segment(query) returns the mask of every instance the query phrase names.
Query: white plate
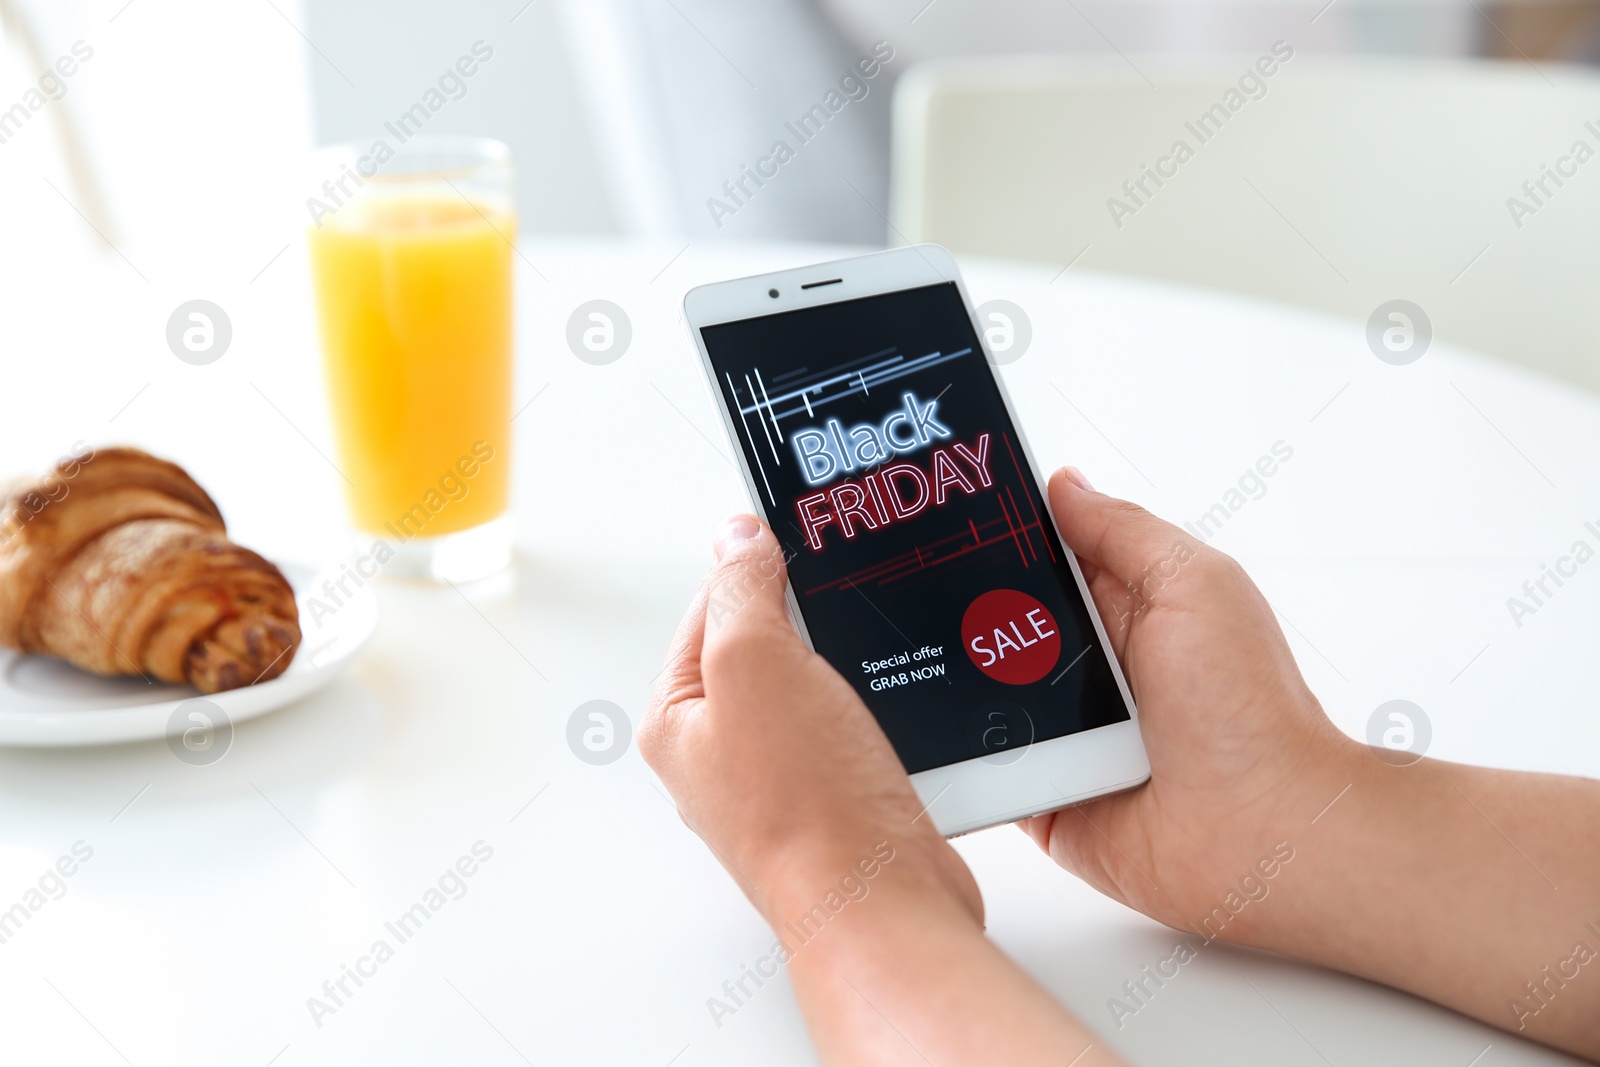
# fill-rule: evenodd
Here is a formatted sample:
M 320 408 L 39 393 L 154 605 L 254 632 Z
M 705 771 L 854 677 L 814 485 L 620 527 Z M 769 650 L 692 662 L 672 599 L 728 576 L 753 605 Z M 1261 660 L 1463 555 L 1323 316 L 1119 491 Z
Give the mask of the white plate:
M 182 730 L 186 722 L 169 725 L 178 706 L 203 695 L 190 686 L 148 682 L 135 677 L 108 678 L 85 672 L 57 659 L 0 649 L 0 746 L 54 747 L 91 745 L 161 738 Z M 273 681 L 205 696 L 232 724 L 275 710 L 316 691 L 336 678 L 371 637 L 376 625 L 376 599 L 369 587 L 361 586 L 349 598 L 338 592 L 339 606 L 321 589 L 324 578 L 340 576 L 337 566 L 321 570 L 288 563 L 280 568 L 296 592 L 303 640 L 289 668 Z M 318 619 L 314 622 L 306 600 L 311 592 L 319 592 Z

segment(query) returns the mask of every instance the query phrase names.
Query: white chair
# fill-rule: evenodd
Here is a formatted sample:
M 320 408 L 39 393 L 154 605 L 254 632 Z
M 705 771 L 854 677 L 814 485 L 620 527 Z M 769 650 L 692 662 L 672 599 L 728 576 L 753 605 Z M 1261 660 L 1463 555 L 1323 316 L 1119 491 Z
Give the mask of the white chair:
M 827 135 L 802 144 L 784 127 L 829 91 L 871 46 L 856 50 L 846 43 L 812 0 L 770 0 L 757 4 L 729 4 L 716 0 L 561 0 L 561 12 L 581 96 L 597 138 L 598 159 L 624 232 L 671 241 L 718 239 L 778 239 L 847 242 L 881 241 L 890 81 L 904 63 L 883 66 L 842 120 L 829 125 Z M 797 161 L 784 167 L 782 179 L 747 188 L 748 200 L 723 190 L 779 140 L 787 142 Z M 734 209 L 724 215 L 713 204 Z
M 896 94 L 891 218 L 899 236 L 911 241 L 936 241 L 961 252 L 1018 257 L 1207 285 L 1366 319 L 1384 302 L 1400 297 L 1422 307 L 1439 336 L 1600 390 L 1600 77 L 1558 66 L 1456 62 L 1329 62 L 1282 56 L 1256 70 L 1254 57 L 1199 66 L 1140 60 L 964 60 L 924 64 L 907 73 Z

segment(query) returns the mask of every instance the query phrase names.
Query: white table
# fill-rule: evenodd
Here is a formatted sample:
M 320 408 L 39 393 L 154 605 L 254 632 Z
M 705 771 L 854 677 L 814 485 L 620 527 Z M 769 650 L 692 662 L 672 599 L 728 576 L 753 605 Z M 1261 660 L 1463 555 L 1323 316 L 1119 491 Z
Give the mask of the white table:
M 675 620 L 708 560 L 708 533 L 742 498 L 675 311 L 689 284 L 822 258 L 838 250 L 768 246 L 678 248 L 529 243 L 522 284 L 516 471 L 522 556 L 513 574 L 463 589 L 383 586 L 377 638 L 352 674 L 301 706 L 240 726 L 228 757 L 208 768 L 183 765 L 161 742 L 91 750 L 0 752 L 0 909 L 80 839 L 95 850 L 67 887 L 0 949 L 0 1061 L 10 1064 L 254 1065 L 463 1063 L 804 1064 L 814 1060 L 789 991 L 773 984 L 718 1029 L 705 1004 L 770 938 L 708 851 L 684 828 L 636 751 L 602 768 L 581 763 L 566 747 L 566 719 L 582 701 L 609 698 L 637 721 Z M 1032 317 L 1033 347 L 1006 371 L 1041 462 L 1079 464 L 1102 486 L 1179 520 L 1197 518 L 1279 439 L 1295 454 L 1215 540 L 1242 559 L 1286 620 L 1297 657 L 1333 719 L 1358 736 L 1378 703 L 1403 696 L 1427 709 L 1439 757 L 1600 775 L 1600 678 L 1591 670 L 1600 563 L 1582 571 L 1518 630 L 1504 602 L 1600 516 L 1600 403 L 1550 383 L 1440 344 L 1409 368 L 1381 364 L 1365 347 L 1362 325 L 1201 293 L 1053 269 L 971 263 L 974 297 L 1012 299 Z M 0 273 L 12 300 L 1 328 L 8 380 L 0 452 L 9 462 L 46 460 L 78 440 L 130 439 L 183 460 L 219 498 L 240 539 L 274 556 L 311 556 L 339 543 L 339 498 L 312 346 L 302 253 L 294 248 L 258 276 L 147 262 L 145 283 L 117 258 L 12 261 Z M 1548 1064 L 1570 1060 L 1379 986 L 1217 945 L 1118 1031 L 1105 1003 L 1142 965 L 1168 953 L 1175 935 L 1081 886 L 1007 827 L 959 841 L 984 888 L 994 939 L 1136 1064 L 1469 1064 Z M 318 1029 L 306 1003 L 481 839 L 494 857 Z M 171 308 L 196 295 L 220 302 L 234 320 L 233 350 L 210 368 L 180 365 L 162 341 Z M 633 320 L 633 347 L 609 367 L 580 363 L 563 343 L 570 310 L 596 296 L 620 303 Z M 660 473 L 666 451 L 682 459 L 676 481 Z

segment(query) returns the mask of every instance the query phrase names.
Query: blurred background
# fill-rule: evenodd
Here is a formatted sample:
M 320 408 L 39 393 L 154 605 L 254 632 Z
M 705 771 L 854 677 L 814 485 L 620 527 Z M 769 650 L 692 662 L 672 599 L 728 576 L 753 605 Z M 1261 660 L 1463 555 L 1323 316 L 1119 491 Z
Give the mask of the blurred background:
M 109 0 L 79 3 L 6 0 L 0 166 L 11 242 L 45 254 L 61 241 L 146 249 L 146 275 L 203 253 L 221 269 L 253 277 L 307 217 L 296 169 L 311 146 L 372 137 L 422 103 L 429 133 L 479 133 L 507 140 L 517 155 L 519 211 L 525 236 L 606 235 L 667 241 L 786 239 L 871 245 L 935 239 L 956 249 L 1212 285 L 1363 318 L 1375 304 L 1400 296 L 1427 307 L 1438 335 L 1593 387 L 1600 328 L 1578 313 L 1600 278 L 1581 254 L 1597 234 L 1593 191 L 1564 195 L 1555 220 L 1535 216 L 1582 163 L 1561 162 L 1600 110 L 1589 65 L 1600 59 L 1600 3 L 1595 0 L 787 0 L 469 0 L 448 4 L 367 0 Z M 1200 164 L 1186 168 L 1180 191 L 1122 186 L 1159 161 L 1184 128 L 1275 46 L 1293 56 Z M 93 54 L 35 111 L 24 91 L 78 43 Z M 470 80 L 438 81 L 477 41 L 493 55 Z M 876 49 L 875 75 L 839 86 Z M 793 154 L 766 164 L 779 141 Z M 1523 188 L 1562 167 L 1573 173 Z
M 977 305 L 1006 304 L 1033 323 L 1004 374 L 1041 464 L 1078 463 L 1104 488 L 1179 521 L 1212 513 L 1277 439 L 1295 447 L 1294 466 L 1214 540 L 1245 563 L 1281 616 L 1298 660 L 1336 725 L 1360 738 L 1386 701 L 1414 700 L 1434 717 L 1431 756 L 1594 775 L 1594 578 L 1579 579 L 1527 624 L 1507 604 L 1600 521 L 1595 392 L 1600 386 L 1600 0 L 0 0 L 0 472 L 41 468 L 83 443 L 131 442 L 180 461 L 221 504 L 235 538 L 277 560 L 334 560 L 351 546 L 306 240 L 333 174 L 306 164 L 317 146 L 402 139 L 397 129 L 501 138 L 515 151 L 517 228 L 515 326 L 512 422 L 517 563 L 467 590 L 377 582 L 382 621 L 363 661 L 320 696 L 240 728 L 237 750 L 208 774 L 155 742 L 90 750 L 0 751 L 0 885 L 22 886 L 82 833 L 104 856 L 0 967 L 13 1062 L 112 1062 L 102 1036 L 142 1063 L 514 1062 L 502 1039 L 542 1062 L 812 1063 L 792 1000 L 773 995 L 724 1031 L 706 1017 L 704 998 L 771 943 L 713 857 L 684 828 L 637 754 L 597 768 L 572 746 L 569 716 L 600 698 L 638 718 L 679 612 L 703 573 L 712 524 L 747 504 L 677 312 L 688 286 L 920 240 L 956 251 Z M 1325 1062 L 1262 1003 L 1247 974 L 1293 994 L 1339 1062 L 1470 1062 L 1492 1038 L 1495 1064 L 1565 1062 L 1363 982 L 1318 979 L 1243 955 L 1216 960 L 1122 1039 L 1138 1063 Z M 985 885 L 996 939 L 1085 1016 L 1169 944 L 1161 931 L 1042 862 L 1021 834 L 1001 832 L 962 839 Z M 308 1020 L 304 1000 L 483 831 L 501 848 L 494 878 L 451 912 L 459 931 L 407 950 L 409 963 L 324 1033 Z M 231 318 L 231 347 L 197 366 L 171 342 L 171 315 L 199 299 Z M 582 311 L 609 300 L 632 331 L 605 360 L 572 341 Z M 1396 301 L 1420 311 L 1409 367 L 1380 336 Z
M 29 82 L 28 27 L 50 63 L 77 38 L 100 48 L 66 100 L 93 163 L 120 178 L 113 208 L 124 231 L 160 225 L 156 206 L 126 178 L 167 183 L 153 160 L 182 158 L 204 138 L 207 158 L 184 161 L 192 181 L 227 185 L 244 168 L 318 144 L 368 136 L 415 101 L 472 41 L 483 39 L 497 50 L 479 85 L 432 119 L 429 132 L 485 134 L 509 142 L 519 157 L 524 225 L 530 232 L 693 234 L 880 242 L 886 222 L 839 180 L 842 174 L 881 206 L 887 193 L 889 101 L 895 82 L 919 62 L 941 58 L 1040 55 L 1067 57 L 1252 58 L 1280 38 L 1314 56 L 1468 58 L 1577 63 L 1600 61 L 1600 4 L 1590 0 L 1255 0 L 1249 3 L 1202 0 L 750 0 L 464 0 L 446 5 L 415 0 L 251 0 L 223 3 L 122 0 L 86 3 L 5 0 L 8 85 Z M 786 170 L 783 185 L 715 228 L 703 202 L 756 157 L 858 57 L 881 39 L 895 51 L 866 100 L 851 103 L 852 122 Z M 38 130 L 5 154 L 45 139 Z

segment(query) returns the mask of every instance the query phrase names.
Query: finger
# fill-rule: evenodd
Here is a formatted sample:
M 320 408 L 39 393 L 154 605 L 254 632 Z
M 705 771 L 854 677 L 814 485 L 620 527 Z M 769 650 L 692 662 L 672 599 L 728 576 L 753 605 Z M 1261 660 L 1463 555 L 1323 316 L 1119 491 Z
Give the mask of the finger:
M 1050 830 L 1056 813 L 1052 812 L 1023 819 L 1018 821 L 1014 824 L 1020 829 L 1044 851 L 1048 854 Z
M 709 604 L 715 591 L 719 616 L 728 605 L 730 591 L 737 591 L 736 583 L 730 584 L 729 569 L 722 566 L 720 557 L 724 554 L 724 544 L 730 544 L 749 533 L 752 523 L 760 530 L 755 520 L 746 516 L 739 516 L 729 521 L 717 535 L 714 550 L 719 560 L 697 589 L 694 598 L 675 631 L 662 671 L 658 675 L 654 689 L 657 703 L 664 703 L 669 699 L 703 695 L 700 666 Z M 764 573 L 772 573 L 769 566 Z
M 1141 602 L 1138 596 L 1123 583 L 1107 572 L 1101 571 L 1095 578 L 1089 581 L 1090 592 L 1096 609 L 1104 625 L 1113 651 L 1119 659 L 1123 659 L 1134 621 L 1140 617 Z
M 1062 468 L 1049 481 L 1050 504 L 1062 536 L 1079 558 L 1125 585 L 1140 583 L 1151 570 L 1160 566 L 1177 552 L 1197 553 L 1201 545 L 1187 533 L 1134 504 L 1095 491 L 1075 468 Z
M 1136 879 L 1142 879 L 1142 874 L 1123 853 L 1114 846 L 1104 832 L 1105 826 L 1117 823 L 1118 812 L 1129 802 L 1128 794 L 1101 798 L 1021 821 L 1017 825 L 1057 864 L 1099 891 L 1124 903 L 1128 902 L 1131 889 L 1143 894 L 1142 887 L 1130 884 Z
M 654 767 L 658 755 L 670 748 L 680 717 L 678 713 L 706 695 L 705 668 L 708 622 L 714 631 L 732 620 L 767 586 L 775 586 L 780 614 L 784 581 L 781 551 L 772 537 L 752 516 L 735 516 L 717 533 L 714 550 L 718 560 L 699 588 L 675 632 L 664 665 L 654 681 L 650 706 L 640 731 L 640 750 Z M 750 616 L 763 614 L 758 603 Z M 785 615 L 781 616 L 787 630 L 793 636 Z
M 1080 828 L 1087 831 L 1075 808 L 1069 807 L 1020 820 L 1015 824 L 1051 859 L 1070 873 L 1081 877 L 1077 858 L 1081 852 L 1083 842 Z
M 653 688 L 653 708 L 689 696 L 701 695 L 700 659 L 704 635 L 707 601 L 710 584 L 709 577 L 701 582 L 690 605 L 676 628 L 663 667 L 656 678 Z
M 663 666 L 653 681 L 649 706 L 640 727 L 638 739 L 639 751 L 650 765 L 659 769 L 661 761 L 673 743 L 682 710 L 692 701 L 704 696 L 701 660 L 709 580 L 702 580 L 692 601 L 676 629 Z
M 787 579 L 783 550 L 769 529 L 753 516 L 739 515 L 726 522 L 716 538 L 717 563 L 708 579 L 703 628 L 702 663 L 719 662 L 759 668 L 740 652 L 765 641 L 799 640 L 790 621 L 784 593 Z

